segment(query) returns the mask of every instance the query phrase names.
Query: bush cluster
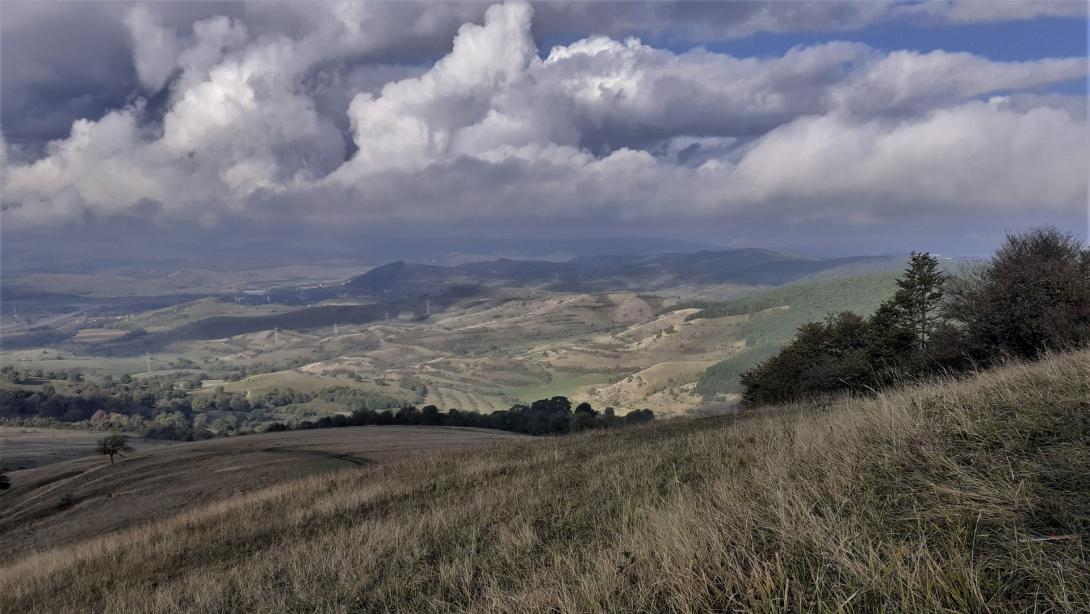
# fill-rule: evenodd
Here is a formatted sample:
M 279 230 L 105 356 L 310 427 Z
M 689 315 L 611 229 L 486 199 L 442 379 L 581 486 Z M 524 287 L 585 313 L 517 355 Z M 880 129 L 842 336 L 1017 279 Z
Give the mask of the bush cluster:
M 913 253 L 908 267 L 897 281 L 897 291 L 869 317 L 847 311 L 829 315 L 824 321 L 803 324 L 792 341 L 778 353 L 742 374 L 743 404 L 749 406 L 802 400 L 845 392 L 868 393 L 902 381 L 941 373 L 950 374 L 995 364 L 1008 357 L 1033 359 L 1048 351 L 1074 349 L 1090 344 L 1090 253 L 1077 238 L 1050 228 L 1038 228 L 1024 234 L 1010 235 L 991 260 L 952 277 L 940 270 L 938 260 L 927 253 Z

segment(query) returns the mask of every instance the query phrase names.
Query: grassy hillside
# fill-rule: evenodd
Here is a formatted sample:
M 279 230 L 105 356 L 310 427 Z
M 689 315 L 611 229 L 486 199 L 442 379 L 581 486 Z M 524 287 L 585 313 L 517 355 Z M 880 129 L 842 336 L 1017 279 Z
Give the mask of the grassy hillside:
M 90 449 L 84 449 L 84 458 L 9 473 L 13 487 L 0 496 L 0 550 L 12 556 L 36 549 L 71 543 L 111 531 L 135 526 L 300 477 L 357 466 L 401 460 L 411 456 L 478 447 L 524 438 L 517 434 L 491 430 L 447 427 L 377 426 L 262 434 L 151 447 L 137 440 L 135 453 L 113 465 Z M 41 443 L 41 436 L 32 432 L 22 436 L 10 428 L 6 443 L 19 450 L 19 442 Z
M 760 294 L 723 302 L 694 305 L 702 309 L 693 318 L 712 318 L 726 316 L 749 315 L 749 320 L 738 329 L 738 335 L 746 340 L 746 349 L 709 367 L 697 383 L 695 392 L 706 397 L 740 392 L 738 379 L 741 374 L 774 354 L 791 340 L 800 325 L 836 312 L 849 310 L 868 315 L 895 291 L 896 271 L 861 276 L 818 281 L 779 288 Z
M 999 369 L 959 383 L 938 383 L 824 407 L 788 407 L 713 419 L 681 419 L 628 430 L 599 432 L 366 467 L 284 484 L 192 512 L 133 532 L 27 558 L 0 569 L 0 609 L 7 611 L 386 611 L 487 610 L 516 611 L 818 611 L 1086 611 L 1090 605 L 1090 420 L 1090 351 Z
M 77 458 L 95 455 L 98 440 L 109 433 L 77 429 L 38 428 L 17 426 L 0 426 L 0 471 L 7 472 L 23 469 L 27 469 Z M 176 442 L 151 439 L 134 439 L 131 443 L 135 449 L 141 452 L 146 448 L 172 445 Z

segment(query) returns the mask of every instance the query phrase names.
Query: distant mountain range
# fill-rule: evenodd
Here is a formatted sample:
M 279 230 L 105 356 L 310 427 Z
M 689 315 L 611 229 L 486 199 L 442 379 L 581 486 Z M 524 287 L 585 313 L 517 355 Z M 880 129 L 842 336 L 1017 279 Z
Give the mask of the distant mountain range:
M 853 276 L 902 268 L 903 256 L 867 256 L 825 259 L 796 256 L 763 249 L 734 249 L 730 250 L 634 255 L 606 255 L 582 257 L 563 262 L 501 259 L 447 266 L 396 261 L 374 268 L 343 283 L 304 287 L 288 286 L 236 296 L 235 300 L 249 304 L 272 302 L 301 308 L 280 314 L 208 317 L 165 332 L 132 335 L 100 345 L 89 351 L 127 355 L 160 350 L 173 342 L 224 337 L 272 329 L 305 330 L 334 324 L 363 324 L 382 320 L 390 314 L 409 314 L 419 320 L 469 299 L 503 299 L 500 288 L 530 288 L 559 292 L 593 292 L 628 291 L 652 293 L 677 289 L 730 285 L 757 287 L 780 286 L 804 279 Z M 333 298 L 365 298 L 375 302 L 363 305 L 314 305 Z
M 549 290 L 568 292 L 587 292 L 617 290 L 651 291 L 680 286 L 701 286 L 731 284 L 754 286 L 778 286 L 814 276 L 842 271 L 847 275 L 899 268 L 904 260 L 899 256 L 869 256 L 834 258 L 809 258 L 760 249 L 733 249 L 690 253 L 665 253 L 646 255 L 606 255 L 582 257 L 564 262 L 501 259 L 450 266 L 429 265 L 398 261 L 377 267 L 344 283 L 338 290 L 353 295 L 381 296 L 389 293 L 440 296 L 451 293 L 463 293 L 475 287 L 536 286 Z
M 290 265 L 331 263 L 371 263 L 401 260 L 420 263 L 452 265 L 501 257 L 558 261 L 604 253 L 627 255 L 719 249 L 719 245 L 672 239 L 650 238 L 508 238 L 371 236 L 325 230 L 320 233 L 302 227 L 286 234 L 283 229 L 246 229 L 212 228 L 196 233 L 157 228 L 120 229 L 109 227 L 93 231 L 86 229 L 75 235 L 38 232 L 25 236 L 15 233 L 6 233 L 2 240 L 4 256 L 2 266 L 4 272 L 96 273 L 129 275 L 135 272 L 160 276 L 177 270 L 198 269 L 230 271 Z

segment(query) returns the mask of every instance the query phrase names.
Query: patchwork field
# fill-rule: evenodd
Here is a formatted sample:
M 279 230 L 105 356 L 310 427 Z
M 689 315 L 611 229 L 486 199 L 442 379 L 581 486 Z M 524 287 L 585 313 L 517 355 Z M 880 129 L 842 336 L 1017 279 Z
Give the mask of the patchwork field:
M 745 346 L 732 329 L 747 319 L 743 317 L 685 320 L 694 310 L 669 310 L 668 301 L 623 292 L 603 295 L 576 295 L 507 302 L 492 308 L 438 317 L 422 326 L 375 328 L 379 346 L 361 356 L 340 356 L 303 367 L 310 374 L 350 369 L 366 378 L 383 378 L 394 382 L 408 376 L 423 383 L 427 390 L 424 402 L 446 407 L 488 410 L 557 395 L 602 406 L 612 405 L 622 412 L 649 406 L 661 414 L 682 413 L 702 402 L 689 392 L 704 368 Z M 629 376 L 648 385 L 644 388 L 626 386 L 622 381 Z

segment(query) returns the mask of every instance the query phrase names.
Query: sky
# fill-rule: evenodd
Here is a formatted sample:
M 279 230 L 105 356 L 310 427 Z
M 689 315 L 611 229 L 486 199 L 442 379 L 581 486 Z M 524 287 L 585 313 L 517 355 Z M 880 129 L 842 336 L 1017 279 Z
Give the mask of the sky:
M 651 237 L 826 254 L 887 253 L 921 249 L 958 255 L 986 254 L 1006 233 L 1045 223 L 1086 236 L 1090 134 L 1087 125 L 1087 4 L 1083 2 L 948 1 L 786 2 L 152 2 L 5 2 L 0 3 L 0 227 L 4 240 L 46 248 L 91 235 L 101 244 L 121 243 L 134 234 L 203 240 L 231 233 L 261 232 L 263 236 L 354 237 Z

